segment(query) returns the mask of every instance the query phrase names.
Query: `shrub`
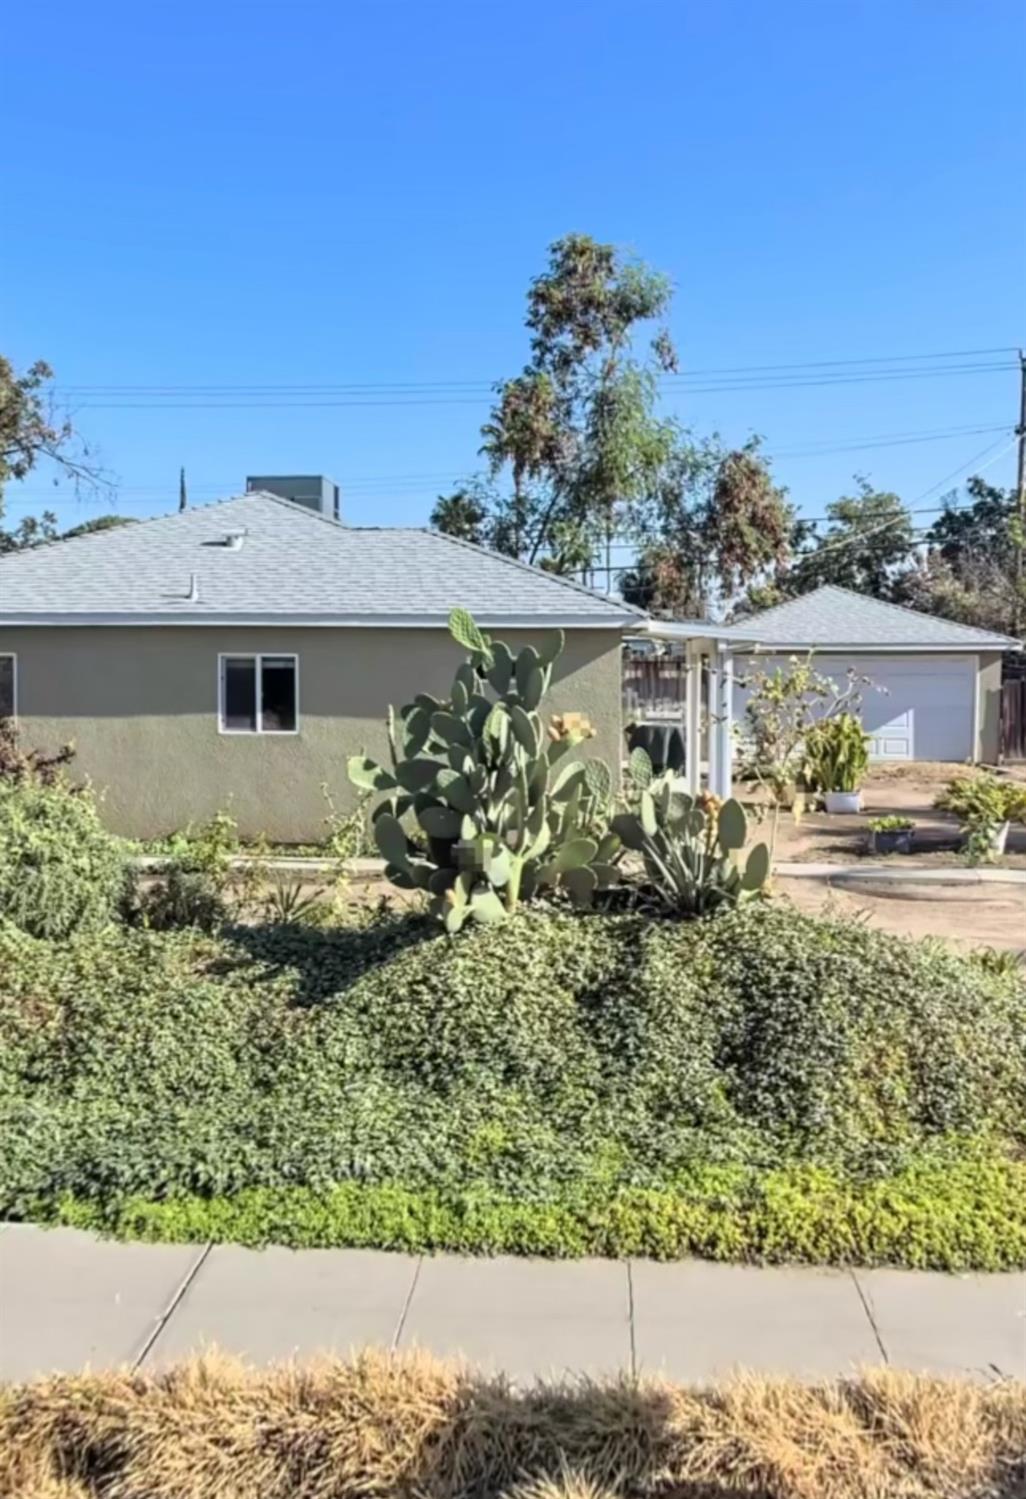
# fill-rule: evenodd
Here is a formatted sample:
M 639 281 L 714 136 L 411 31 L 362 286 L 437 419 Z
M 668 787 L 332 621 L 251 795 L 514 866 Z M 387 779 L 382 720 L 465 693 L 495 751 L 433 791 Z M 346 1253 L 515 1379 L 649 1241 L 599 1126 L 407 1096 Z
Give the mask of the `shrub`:
M 19 729 L 11 718 L 0 718 L 0 782 L 7 781 L 18 783 L 33 781 L 45 786 L 52 786 L 62 781 L 66 767 L 76 755 L 74 745 L 69 742 L 50 754 L 40 749 L 25 749 L 21 746 Z
M 58 781 L 51 784 L 32 778 L 20 781 L 0 780 L 0 915 L 33 936 L 60 940 L 76 932 L 98 928 L 111 921 L 125 892 L 126 868 L 123 845 L 100 822 L 94 797 L 86 791 L 73 790 Z
M 1008 820 L 1026 820 L 1026 785 L 999 777 L 988 770 L 972 775 L 954 777 L 935 799 L 935 807 L 955 813 L 967 827 L 980 824 L 995 826 Z
M 935 807 L 958 815 L 966 832 L 965 853 L 969 863 L 984 862 L 994 857 L 993 838 L 1001 825 L 1012 820 L 1026 821 L 1026 785 L 1001 778 L 988 771 L 982 771 L 974 775 L 954 777 L 935 800 Z
M 870 1229 L 859 1229 L 858 1183 L 890 1182 L 934 1159 L 1000 1161 L 1026 1143 L 1026 989 L 1023 978 L 944 951 L 756 902 L 699 923 L 529 910 L 502 926 L 474 929 L 453 944 L 422 917 L 381 920 L 342 930 L 236 928 L 222 937 L 121 928 L 56 947 L 6 929 L 0 935 L 1 1212 L 33 1214 L 69 1196 L 111 1211 L 128 1199 L 233 1198 L 242 1191 L 308 1190 L 312 1200 L 342 1184 L 480 1199 L 488 1195 L 535 1208 L 539 1225 L 568 1200 L 582 1223 L 626 1192 L 655 1193 L 677 1222 L 699 1172 L 720 1189 L 719 1209 L 706 1203 L 701 1221 L 730 1226 L 737 1185 L 794 1167 L 826 1171 L 841 1193 L 815 1237 L 819 1246 L 868 1245 Z M 996 1235 L 984 1193 L 959 1198 L 957 1241 L 981 1258 Z M 771 1252 L 758 1222 L 742 1213 L 725 1240 L 738 1254 Z M 800 1255 L 808 1211 L 793 1212 L 783 1242 Z M 607 1242 L 631 1243 L 630 1216 L 622 1213 Z M 666 1243 L 688 1242 L 684 1229 L 667 1231 Z
M 139 895 L 134 916 L 144 924 L 158 931 L 194 926 L 205 931 L 213 931 L 228 919 L 229 910 L 224 889 L 209 872 L 189 868 L 179 860 L 170 860 L 152 884 Z
M 234 890 L 233 863 L 239 853 L 240 845 L 237 823 L 228 811 L 222 810 L 197 828 L 191 827 L 164 842 L 165 861 L 160 873 L 138 897 L 135 915 L 145 925 L 159 931 L 191 926 L 213 932 L 242 902 L 242 892 Z

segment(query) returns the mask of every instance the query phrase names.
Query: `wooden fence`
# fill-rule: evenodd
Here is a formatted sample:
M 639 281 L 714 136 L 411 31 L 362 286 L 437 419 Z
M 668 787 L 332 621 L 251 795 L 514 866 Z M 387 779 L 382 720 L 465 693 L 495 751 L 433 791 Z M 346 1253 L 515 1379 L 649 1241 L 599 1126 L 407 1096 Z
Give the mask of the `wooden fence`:
M 626 657 L 624 661 L 623 682 L 624 722 L 680 721 L 684 715 L 685 695 L 685 664 L 682 658 L 661 658 Z
M 1026 677 L 1012 677 L 1002 683 L 1000 749 L 1001 759 L 1016 761 L 1026 760 Z

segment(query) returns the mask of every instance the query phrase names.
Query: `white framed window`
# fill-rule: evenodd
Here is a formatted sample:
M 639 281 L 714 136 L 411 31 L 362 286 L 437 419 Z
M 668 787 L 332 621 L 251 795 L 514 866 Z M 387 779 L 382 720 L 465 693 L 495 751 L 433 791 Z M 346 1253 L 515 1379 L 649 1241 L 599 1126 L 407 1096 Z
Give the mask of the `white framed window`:
M 0 653 L 0 719 L 15 719 L 17 714 L 17 657 L 12 653 Z
M 221 734 L 297 734 L 299 730 L 299 678 L 298 657 L 294 654 L 261 653 L 257 654 L 220 653 L 218 657 L 218 727 Z

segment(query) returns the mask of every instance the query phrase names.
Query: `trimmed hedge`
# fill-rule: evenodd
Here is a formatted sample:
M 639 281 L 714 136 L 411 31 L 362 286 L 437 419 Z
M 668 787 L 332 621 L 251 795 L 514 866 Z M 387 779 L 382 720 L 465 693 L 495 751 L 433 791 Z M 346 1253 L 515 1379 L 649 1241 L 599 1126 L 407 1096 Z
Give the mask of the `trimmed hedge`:
M 222 937 L 116 929 L 56 947 L 0 926 L 0 1211 L 12 1215 L 71 1212 L 129 1231 L 150 1222 L 171 1238 L 192 1222 L 197 1235 L 258 1240 L 265 1221 L 284 1242 L 379 1243 L 560 1253 L 625 1252 L 996 1266 L 1026 1261 L 1021 1220 L 1007 1202 L 1026 1136 L 1026 987 L 1021 978 L 939 949 L 763 903 L 698 923 L 532 911 L 508 924 L 447 939 L 418 918 L 391 918 L 350 930 L 239 929 Z

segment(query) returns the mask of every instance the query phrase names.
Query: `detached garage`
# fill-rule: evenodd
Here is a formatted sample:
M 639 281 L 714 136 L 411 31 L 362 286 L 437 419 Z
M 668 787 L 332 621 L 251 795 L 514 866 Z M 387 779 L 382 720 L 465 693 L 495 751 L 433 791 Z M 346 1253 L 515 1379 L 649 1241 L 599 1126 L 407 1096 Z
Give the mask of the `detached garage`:
M 749 664 L 763 669 L 796 653 L 815 652 L 817 669 L 841 682 L 850 668 L 874 684 L 865 690 L 861 715 L 875 760 L 997 761 L 999 750 L 1002 652 L 1020 647 L 1014 639 L 875 600 L 835 586 L 824 586 L 807 595 L 751 617 L 742 623 L 751 640 L 758 642 Z

